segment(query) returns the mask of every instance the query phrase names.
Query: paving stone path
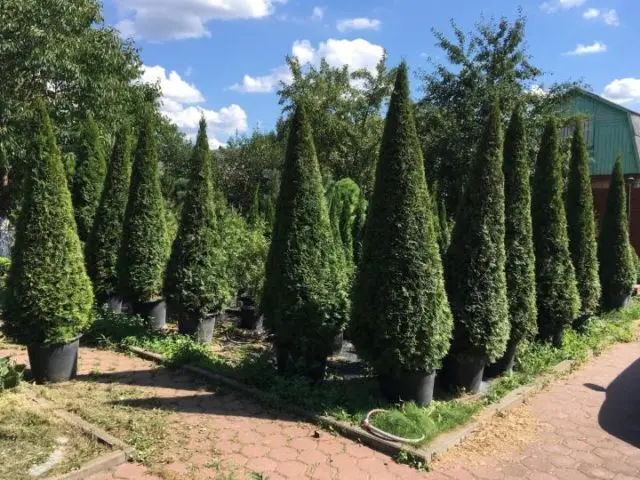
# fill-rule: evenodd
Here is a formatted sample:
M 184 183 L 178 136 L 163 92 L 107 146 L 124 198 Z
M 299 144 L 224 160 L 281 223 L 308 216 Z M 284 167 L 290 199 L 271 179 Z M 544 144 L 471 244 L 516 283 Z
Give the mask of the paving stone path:
M 553 385 L 531 400 L 521 409 L 533 422 L 534 431 L 520 438 L 521 442 L 503 442 L 498 451 L 482 452 L 483 442 L 479 442 L 479 452 L 463 447 L 455 449 L 434 465 L 432 473 L 418 472 L 366 447 L 316 428 L 284 413 L 270 411 L 242 396 L 227 392 L 219 394 L 199 389 L 197 380 L 179 372 L 171 372 L 144 360 L 106 351 L 82 349 L 79 365 L 81 375 L 96 371 L 109 372 L 109 381 L 130 384 L 133 391 L 145 391 L 144 399 L 135 396 L 123 400 L 133 407 L 149 408 L 148 394 L 153 393 L 153 408 L 171 409 L 170 422 L 189 426 L 180 442 L 184 447 L 175 460 L 154 470 L 161 476 L 151 475 L 144 466 L 132 463 L 92 476 L 87 480 L 218 479 L 290 479 L 373 480 L 396 479 L 457 480 L 568 480 L 599 479 L 628 480 L 640 478 L 640 410 L 640 344 L 633 343 L 617 346 L 568 378 Z M 496 419 L 495 433 L 500 437 L 500 419 Z M 491 424 L 487 430 L 494 431 Z

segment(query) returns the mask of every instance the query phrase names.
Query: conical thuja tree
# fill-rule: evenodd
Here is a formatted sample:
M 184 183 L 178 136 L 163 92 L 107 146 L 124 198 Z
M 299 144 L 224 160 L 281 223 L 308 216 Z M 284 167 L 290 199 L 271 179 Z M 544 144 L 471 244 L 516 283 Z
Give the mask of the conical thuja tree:
M 566 218 L 563 196 L 564 184 L 561 173 L 562 165 L 558 148 L 558 134 L 556 121 L 550 118 L 544 130 L 533 182 L 532 205 L 532 214 L 534 238 L 537 306 L 539 336 L 544 340 L 552 341 L 557 345 L 561 343 L 563 331 L 574 321 L 579 311 L 580 300 L 576 284 L 573 264 L 570 257 Z
M 509 326 L 505 270 L 505 247 L 504 176 L 502 171 L 503 141 L 499 105 L 494 101 L 487 119 L 485 129 L 471 175 L 472 180 L 466 188 L 462 206 L 459 212 L 446 260 L 447 288 L 454 318 L 454 338 L 450 353 L 455 359 L 472 358 L 480 362 L 493 362 L 504 354 L 509 336 Z
M 76 160 L 72 188 L 76 222 L 78 227 L 78 235 L 83 242 L 87 241 L 92 229 L 95 215 L 100 201 L 107 168 L 104 152 L 97 125 L 91 113 L 89 113 L 82 132 Z
M 93 282 L 95 297 L 99 304 L 119 295 L 118 289 L 119 285 L 118 262 L 121 245 L 124 217 L 128 198 L 131 172 L 131 140 L 128 127 L 122 127 L 117 133 L 99 206 L 97 210 L 93 228 L 86 247 L 86 260 L 88 272 Z
M 396 81 L 389 107 L 377 167 L 374 189 L 367 216 L 362 253 L 354 288 L 352 319 L 352 338 L 361 356 L 373 365 L 382 380 L 408 372 L 429 374 L 438 368 L 450 345 L 452 318 L 445 291 L 443 272 L 430 200 L 425 179 L 424 165 L 418 141 L 410 96 L 407 67 L 404 62 L 398 68 Z
M 163 273 L 167 256 L 168 243 L 163 200 L 160 187 L 153 116 L 150 111 L 144 117 L 140 129 L 133 163 L 128 201 L 124 219 L 122 243 L 119 260 L 120 289 L 125 300 L 132 302 L 144 302 L 158 298 L 161 292 Z
M 634 263 L 629 239 L 626 195 L 620 155 L 618 156 L 613 171 L 607 201 L 606 209 L 601 228 L 598 247 L 598 254 L 600 265 L 600 280 L 602 288 L 602 305 L 604 309 L 609 310 L 623 307 L 630 295 L 634 283 L 635 271 Z
M 189 315 L 197 319 L 203 318 L 208 314 L 220 312 L 224 305 L 231 297 L 230 288 L 226 277 L 224 256 L 219 235 L 217 231 L 213 191 L 211 183 L 209 147 L 206 130 L 206 121 L 202 119 L 190 163 L 191 173 L 187 193 L 182 210 L 177 236 L 173 244 L 164 279 L 164 293 L 169 307 L 176 313 Z
M 513 360 L 518 344 L 525 338 L 533 338 L 537 332 L 535 282 L 535 259 L 533 243 L 529 159 L 523 115 L 521 106 L 517 106 L 513 113 L 505 136 L 503 169 L 505 181 L 505 270 L 507 285 L 507 294 L 511 332 L 505 355 L 497 365 L 498 373 L 511 369 Z
M 303 105 L 298 105 L 292 119 L 279 196 L 276 211 L 276 217 L 266 269 L 266 280 L 261 307 L 267 321 L 267 326 L 275 333 L 275 341 L 278 352 L 278 366 L 281 371 L 293 370 L 314 378 L 322 377 L 333 338 L 342 330 L 348 307 L 348 293 L 346 287 L 346 275 L 342 268 L 343 263 L 333 237 L 311 130 Z
M 248 214 L 248 224 L 254 228 L 258 226 L 264 219 L 264 217 L 260 205 L 260 185 L 258 185 L 255 190 L 252 198 L 252 202 Z
M 601 290 L 598 272 L 597 243 L 593 198 L 589 168 L 589 157 L 584 139 L 583 122 L 579 121 L 576 125 L 572 141 L 566 207 L 570 251 L 575 271 L 577 286 L 581 301 L 581 313 L 585 315 L 592 315 L 598 309 Z
M 67 343 L 90 326 L 93 294 L 90 280 L 85 270 L 84 260 L 73 214 L 73 208 L 60 153 L 57 147 L 51 123 L 43 102 L 38 101 L 31 133 L 34 137 L 28 152 L 31 168 L 26 180 L 25 199 L 17 225 L 16 242 L 12 252 L 12 263 L 8 277 L 3 329 L 10 338 L 27 345 L 43 343 L 50 344 Z

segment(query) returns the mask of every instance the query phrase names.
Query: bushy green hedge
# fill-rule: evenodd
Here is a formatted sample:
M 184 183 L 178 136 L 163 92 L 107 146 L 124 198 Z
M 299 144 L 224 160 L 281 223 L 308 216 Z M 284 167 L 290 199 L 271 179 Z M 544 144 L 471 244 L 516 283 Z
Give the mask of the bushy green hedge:
M 91 283 L 85 269 L 83 254 L 75 223 L 70 192 L 67 186 L 66 176 L 49 117 L 43 102 L 38 101 L 30 132 L 33 136 L 28 152 L 32 167 L 26 182 L 25 201 L 16 227 L 16 240 L 12 253 L 12 262 L 8 277 L 3 329 L 7 336 L 23 344 L 40 343 L 66 343 L 82 332 L 90 325 L 93 294 Z
M 161 292 L 163 274 L 168 252 L 167 227 L 165 221 L 164 202 L 161 193 L 158 171 L 158 165 L 153 115 L 149 112 L 145 116 L 140 128 L 132 171 L 130 189 L 124 221 L 122 243 L 119 259 L 120 290 L 125 300 L 134 302 L 150 300 L 159 296 Z
M 605 214 L 602 222 L 598 248 L 598 253 L 600 264 L 600 280 L 602 288 L 602 305 L 605 310 L 620 308 L 631 293 L 636 272 L 632 254 L 632 248 L 629 241 L 626 192 L 620 155 L 616 160 L 609 189 Z
M 425 178 L 424 165 L 418 142 L 410 97 L 407 67 L 403 62 L 398 68 L 397 77 L 387 116 L 377 169 L 374 189 L 368 213 L 361 258 L 354 288 L 351 334 L 360 356 L 373 365 L 380 375 L 389 375 L 399 370 L 430 373 L 438 368 L 449 347 L 452 327 L 452 318 L 445 291 L 442 267 L 436 235 Z
M 503 151 L 503 140 L 499 105 L 495 101 L 486 120 L 486 126 L 470 178 L 474 179 L 467 186 L 446 259 L 446 270 L 447 290 L 454 318 L 454 337 L 450 353 L 454 356 L 469 356 L 483 359 L 492 363 L 504 354 L 509 336 L 510 326 L 509 321 L 505 269 L 505 216 L 504 177 L 502 169 Z
M 557 122 L 552 118 L 546 124 L 537 161 L 533 182 L 532 205 L 532 212 L 536 266 L 536 286 L 539 336 L 544 340 L 552 340 L 556 343 L 560 342 L 563 331 L 570 326 L 578 314 L 580 305 L 573 264 L 570 257 L 566 215 L 563 197 L 564 183 L 561 172 L 562 164 L 558 148 L 558 133 Z
M 86 259 L 88 272 L 93 282 L 95 296 L 98 303 L 103 303 L 110 297 L 118 294 L 119 279 L 118 270 L 118 259 L 121 248 L 124 216 L 128 199 L 131 173 L 131 139 L 127 127 L 122 127 L 117 134 L 109 165 L 104 187 L 91 234 L 86 247 Z

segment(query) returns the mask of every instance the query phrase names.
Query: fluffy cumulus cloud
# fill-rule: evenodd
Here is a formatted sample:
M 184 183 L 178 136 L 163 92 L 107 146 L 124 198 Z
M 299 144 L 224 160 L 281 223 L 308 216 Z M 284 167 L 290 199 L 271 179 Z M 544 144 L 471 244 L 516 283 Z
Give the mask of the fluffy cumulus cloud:
M 583 13 L 583 17 L 588 20 L 602 20 L 606 24 L 610 26 L 617 27 L 620 23 L 620 19 L 616 9 L 602 10 L 595 8 L 589 8 Z
M 213 20 L 252 19 L 267 17 L 273 13 L 277 3 L 286 3 L 286 0 L 115 0 L 117 5 L 121 20 L 116 26 L 124 37 L 144 38 L 156 40 L 198 38 L 211 35 L 206 25 Z
M 340 32 L 344 32 L 352 30 L 379 30 L 381 25 L 381 21 L 377 19 L 364 18 L 363 16 L 358 18 L 352 18 L 339 20 L 336 25 L 336 27 Z
M 603 53 L 607 51 L 607 48 L 605 44 L 601 42 L 595 42 L 590 45 L 578 44 L 576 48 L 573 50 L 565 53 L 565 55 L 576 56 Z
M 554 13 L 560 10 L 567 10 L 573 8 L 579 7 L 586 3 L 586 0 L 549 0 L 542 3 L 540 7 L 544 12 L 549 13 Z
M 184 81 L 178 73 L 174 71 L 167 72 L 162 66 L 143 66 L 143 73 L 140 81 L 146 83 L 157 84 L 162 91 L 161 104 L 161 112 L 191 138 L 195 138 L 200 119 L 203 115 L 207 121 L 210 144 L 211 148 L 216 148 L 224 144 L 217 137 L 231 135 L 237 132 L 243 132 L 248 129 L 248 125 L 246 112 L 239 105 L 233 104 L 216 111 L 205 108 L 199 105 L 205 102 L 205 98 L 195 85 Z
M 323 57 L 330 66 L 337 67 L 347 66 L 352 70 L 366 69 L 374 73 L 377 64 L 385 54 L 382 46 L 371 43 L 366 40 L 360 38 L 352 40 L 329 39 L 315 47 L 308 40 L 294 41 L 291 52 L 292 56 L 296 57 L 301 64 L 307 64 L 318 65 Z M 272 70 L 270 74 L 256 77 L 245 75 L 242 82 L 229 87 L 233 90 L 248 93 L 267 93 L 275 91 L 281 82 L 288 83 L 292 78 L 285 64 Z
M 640 103 L 640 78 L 623 78 L 614 80 L 607 85 L 604 90 L 603 96 L 617 103 L 623 104 Z

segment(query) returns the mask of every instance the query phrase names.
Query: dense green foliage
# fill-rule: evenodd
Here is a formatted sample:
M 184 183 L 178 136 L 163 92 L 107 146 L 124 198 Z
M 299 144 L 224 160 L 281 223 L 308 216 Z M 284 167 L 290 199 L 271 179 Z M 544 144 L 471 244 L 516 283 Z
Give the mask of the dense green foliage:
M 337 245 L 343 250 L 347 268 L 353 270 L 353 226 L 357 208 L 361 195 L 358 185 L 352 179 L 342 179 L 331 184 L 327 189 L 326 195 L 333 234 Z
M 531 210 L 530 174 L 526 132 L 524 126 L 522 107 L 518 105 L 513 113 L 505 136 L 503 169 L 505 185 L 505 251 L 506 255 L 505 270 L 507 285 L 507 293 L 511 330 L 508 351 L 517 346 L 523 338 L 533 338 L 537 331 L 535 268 Z
M 27 181 L 25 201 L 17 224 L 16 241 L 12 253 L 12 262 L 8 277 L 3 329 L 8 336 L 23 344 L 40 343 L 65 343 L 84 331 L 90 325 L 93 294 L 90 280 L 85 270 L 82 248 L 76 230 L 70 193 L 68 189 L 64 170 L 50 120 L 43 101 L 38 101 L 31 128 L 33 138 L 28 152 L 33 166 Z
M 600 279 L 602 290 L 602 307 L 608 310 L 615 309 L 622 306 L 631 293 L 635 277 L 635 268 L 629 239 L 626 194 L 625 185 L 620 155 L 618 156 L 614 168 L 609 189 L 605 214 L 602 221 L 598 247 L 598 256 L 600 264 Z
M 352 229 L 353 253 L 354 264 L 357 267 L 361 257 L 365 226 L 367 217 L 368 203 L 362 192 L 356 205 L 356 206 Z
M 589 167 L 589 156 L 584 138 L 584 129 L 582 121 L 577 121 L 572 141 L 569 173 L 567 191 L 566 209 L 570 251 L 574 267 L 577 286 L 581 301 L 581 313 L 588 315 L 595 313 L 599 305 L 601 290 L 598 269 L 597 233 L 596 228 L 593 197 Z
M 556 120 L 552 118 L 548 120 L 544 131 L 533 181 L 532 206 L 533 234 L 536 260 L 535 268 L 536 274 L 536 287 L 539 335 L 544 340 L 554 340 L 557 344 L 565 328 L 571 325 L 579 312 L 580 300 L 575 278 L 574 268 L 570 257 L 565 208 L 563 198 L 564 184 L 561 174 L 562 167 L 558 149 L 558 132 Z
M 104 151 L 98 128 L 92 114 L 89 113 L 84 125 L 75 163 L 75 170 L 72 189 L 72 197 L 79 237 L 83 243 L 87 241 L 93 227 L 94 218 L 100 201 L 107 168 Z
M 162 197 L 158 175 L 158 170 L 154 124 L 152 114 L 147 112 L 140 128 L 133 164 L 129 195 L 124 219 L 122 245 L 119 257 L 120 287 L 123 298 L 129 301 L 147 301 L 159 296 L 161 292 L 162 278 L 168 251 L 167 228 L 165 222 L 164 202 Z
M 510 331 L 505 268 L 505 210 L 504 176 L 502 168 L 503 152 L 503 137 L 498 103 L 494 102 L 485 121 L 485 130 L 472 173 L 473 180 L 468 187 L 458 216 L 446 260 L 446 284 L 454 320 L 454 336 L 450 354 L 457 356 L 472 356 L 491 362 L 497 360 L 505 351 Z
M 332 233 L 311 131 L 304 106 L 299 104 L 292 118 L 274 229 L 266 269 L 266 282 L 262 302 L 262 309 L 274 334 L 277 347 L 283 352 L 288 352 L 296 368 L 305 374 L 322 364 L 328 355 L 332 338 L 342 329 L 348 307 L 348 293 L 346 289 L 346 278 L 341 268 L 340 253 L 335 245 Z
M 118 260 L 121 246 L 124 217 L 128 199 L 131 173 L 131 140 L 128 127 L 122 127 L 117 135 L 110 160 L 104 187 L 89 240 L 86 246 L 86 260 L 88 273 L 93 282 L 94 293 L 99 304 L 105 301 L 110 297 L 118 295 L 119 280 L 118 269 Z
M 353 341 L 361 357 L 372 364 L 379 374 L 387 375 L 399 370 L 430 373 L 438 368 L 449 347 L 452 324 L 452 318 L 445 291 L 443 273 L 432 213 L 425 178 L 423 162 L 417 139 L 409 88 L 407 66 L 403 62 L 398 69 L 395 87 L 390 102 L 376 174 L 373 196 L 369 208 L 361 258 L 354 289 L 351 332 Z

